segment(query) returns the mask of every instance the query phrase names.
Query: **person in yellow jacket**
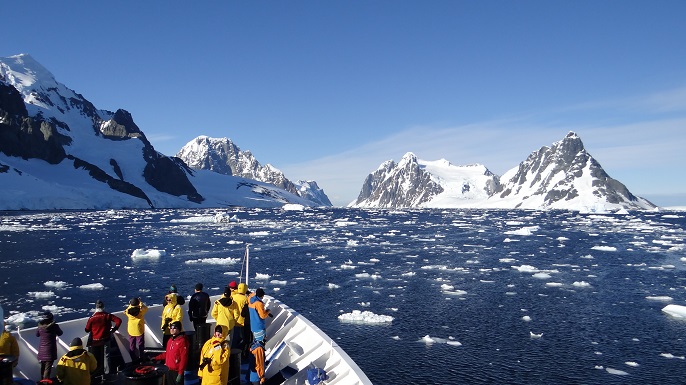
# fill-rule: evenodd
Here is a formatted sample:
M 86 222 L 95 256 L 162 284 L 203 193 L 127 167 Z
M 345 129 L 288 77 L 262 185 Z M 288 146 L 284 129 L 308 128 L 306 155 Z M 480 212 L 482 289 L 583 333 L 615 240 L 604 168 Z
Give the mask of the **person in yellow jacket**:
M 3 330 L 0 334 L 0 355 L 10 355 L 18 358 L 13 362 L 13 366 L 17 366 L 20 352 L 18 344 L 14 336 L 12 336 L 10 332 L 6 331 L 3 326 Z
M 229 363 L 230 351 L 229 344 L 224 338 L 222 325 L 216 325 L 213 337 L 206 341 L 201 350 L 198 374 L 200 378 L 202 385 L 223 385 L 227 384 L 229 375 Z
M 61 357 L 57 365 L 57 378 L 61 381 L 63 385 L 90 385 L 91 381 L 91 374 L 97 369 L 97 361 L 94 355 L 83 349 L 82 338 L 75 338 L 70 345 L 70 351 Z
M 129 337 L 129 350 L 133 362 L 139 362 L 142 358 L 145 346 L 144 332 L 145 330 L 145 321 L 144 317 L 147 312 L 148 308 L 141 300 L 140 298 L 132 298 L 128 307 L 125 311 L 125 313 L 128 319 L 127 330 Z
M 162 320 L 161 329 L 163 332 L 163 346 L 166 348 L 167 341 L 171 338 L 171 333 L 169 329 L 169 325 L 173 322 L 179 321 L 182 325 L 183 313 L 182 308 L 177 302 L 177 294 L 173 293 L 168 293 L 170 294 L 165 295 L 165 301 L 166 303 L 162 313 Z
M 222 326 L 222 333 L 225 339 L 229 339 L 231 330 L 232 330 L 235 324 L 235 316 L 234 318 L 235 311 L 230 289 L 227 286 L 222 297 L 214 302 L 211 314 L 215 320 L 217 325 Z
M 247 286 L 245 283 L 239 283 L 237 289 L 237 290 L 231 292 L 233 304 L 235 324 L 233 331 L 232 342 L 232 348 L 242 349 L 247 342 L 244 335 L 245 327 L 250 325 L 246 325 L 246 318 L 249 314 L 248 307 Z

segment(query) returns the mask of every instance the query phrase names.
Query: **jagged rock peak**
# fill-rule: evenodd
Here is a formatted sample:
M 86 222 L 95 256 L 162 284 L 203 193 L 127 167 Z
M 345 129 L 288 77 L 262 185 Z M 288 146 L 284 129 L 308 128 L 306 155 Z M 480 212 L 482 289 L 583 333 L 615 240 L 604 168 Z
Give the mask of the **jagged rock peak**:
M 303 184 L 293 183 L 278 169 L 270 164 L 261 165 L 250 151 L 243 151 L 228 138 L 212 138 L 202 135 L 188 142 L 176 155 L 192 168 L 208 170 L 223 174 L 236 176 L 268 183 L 311 201 L 318 205 L 331 206 L 329 199 L 318 186 L 307 183 Z

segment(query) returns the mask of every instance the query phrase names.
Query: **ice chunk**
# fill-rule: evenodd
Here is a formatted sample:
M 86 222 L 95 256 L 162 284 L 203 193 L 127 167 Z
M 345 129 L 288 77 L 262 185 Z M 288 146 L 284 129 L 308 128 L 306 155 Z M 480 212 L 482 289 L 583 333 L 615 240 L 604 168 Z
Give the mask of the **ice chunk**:
M 393 321 L 394 317 L 382 315 L 378 315 L 370 311 L 353 310 L 351 313 L 342 314 L 338 316 L 339 321 L 347 322 L 366 323 L 371 324 L 388 323 Z
M 79 286 L 80 289 L 89 290 L 101 290 L 105 289 L 105 286 L 103 284 L 99 283 L 94 283 L 90 284 L 87 284 Z
M 166 250 L 148 249 L 137 249 L 132 252 L 131 259 L 158 259 L 161 257 L 166 256 Z
M 666 306 L 661 310 L 664 312 L 672 316 L 679 318 L 686 318 L 686 306 L 671 304 Z

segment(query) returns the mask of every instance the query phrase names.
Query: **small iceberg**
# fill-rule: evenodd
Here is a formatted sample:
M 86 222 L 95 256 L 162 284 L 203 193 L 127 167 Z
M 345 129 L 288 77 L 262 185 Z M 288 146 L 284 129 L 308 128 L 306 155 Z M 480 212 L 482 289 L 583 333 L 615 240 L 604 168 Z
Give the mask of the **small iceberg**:
M 131 258 L 135 260 L 138 259 L 158 259 L 161 257 L 166 256 L 166 250 L 148 249 L 137 249 L 132 252 Z
M 378 315 L 370 311 L 353 310 L 351 313 L 342 314 L 338 316 L 338 320 L 345 322 L 350 322 L 372 324 L 378 324 L 389 323 L 393 321 L 394 317 L 390 316 L 382 315 Z

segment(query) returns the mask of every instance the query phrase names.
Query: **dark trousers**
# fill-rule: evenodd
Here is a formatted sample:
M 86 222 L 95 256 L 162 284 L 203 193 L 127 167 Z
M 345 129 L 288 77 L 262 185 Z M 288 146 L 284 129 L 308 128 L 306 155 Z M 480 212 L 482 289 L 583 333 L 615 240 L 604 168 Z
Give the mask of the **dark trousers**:
M 41 365 L 41 373 L 42 379 L 49 379 L 51 376 L 51 371 L 54 361 L 40 361 Z
M 179 373 L 177 371 L 169 370 L 165 375 L 165 384 L 168 385 L 173 385 L 177 384 L 176 379 Z M 178 384 L 182 385 L 184 384 L 183 373 L 181 373 L 182 377 L 181 382 Z
M 110 370 L 109 359 L 110 354 L 110 350 L 109 341 L 105 344 L 96 346 L 90 346 L 88 351 L 95 356 L 97 362 L 97 366 L 96 370 L 92 374 L 92 376 L 101 376 L 105 374 L 109 374 Z

